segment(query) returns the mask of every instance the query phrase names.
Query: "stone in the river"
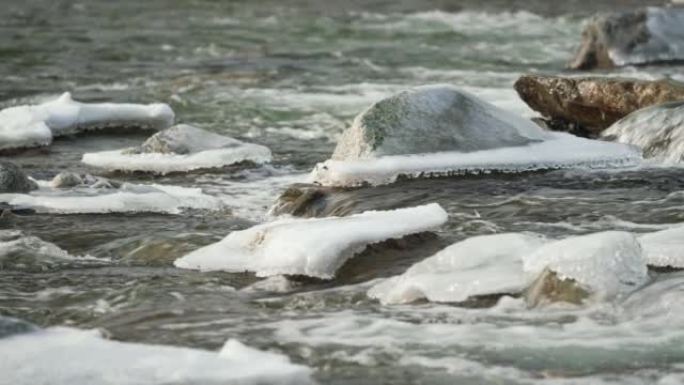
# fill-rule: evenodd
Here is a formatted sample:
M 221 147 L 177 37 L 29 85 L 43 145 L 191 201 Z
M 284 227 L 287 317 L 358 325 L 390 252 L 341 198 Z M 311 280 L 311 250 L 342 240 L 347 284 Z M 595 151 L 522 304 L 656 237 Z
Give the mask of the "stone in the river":
M 684 84 L 671 81 L 650 81 L 616 78 L 598 78 L 594 77 L 576 78 L 536 75 L 524 75 L 516 81 L 515 88 L 519 95 L 531 108 L 540 113 L 553 123 L 548 128 L 567 130 L 573 125 L 575 130 L 583 130 L 589 136 L 596 136 L 616 121 L 637 110 L 650 106 L 671 101 L 684 100 Z
M 525 299 L 529 307 L 536 307 L 542 305 L 559 302 L 565 302 L 579 305 L 586 299 L 590 297 L 590 293 L 579 284 L 576 280 L 569 278 L 560 278 L 557 273 L 546 268 L 542 273 L 530 286 L 524 293 Z
M 82 161 L 91 166 L 117 171 L 150 172 L 160 174 L 165 174 L 175 172 L 186 172 L 202 169 L 214 169 L 239 164 L 246 162 L 259 164 L 271 161 L 271 152 L 266 146 L 245 142 L 196 127 L 184 124 L 180 124 L 159 132 L 147 139 L 141 146 L 125 149 L 84 154 Z
M 5 161 L 0 161 L 0 193 L 26 193 L 38 188 L 37 184 L 28 178 L 21 168 L 13 163 Z
M 67 171 L 63 171 L 58 174 L 51 180 L 50 185 L 55 188 L 68 188 L 78 186 L 84 183 L 83 179 L 76 173 Z
M 431 153 L 446 151 L 469 152 L 511 146 L 521 146 L 544 139 L 539 133 L 537 127 L 530 121 L 501 110 L 492 111 L 493 106 L 467 93 L 449 85 L 419 87 L 401 92 L 375 103 L 355 118 L 352 126 L 345 130 L 339 140 L 332 156 L 332 160 L 352 160 L 391 155 Z
M 574 69 L 611 68 L 617 66 L 649 64 L 684 60 L 684 8 L 659 8 L 651 7 L 633 11 L 596 15 L 589 21 L 582 33 L 582 43 L 568 67 Z
M 601 134 L 602 138 L 628 144 L 634 145 L 642 149 L 644 158 L 653 158 L 670 163 L 678 163 L 684 161 L 684 100 L 650 107 L 639 110 L 629 115 L 612 125 Z

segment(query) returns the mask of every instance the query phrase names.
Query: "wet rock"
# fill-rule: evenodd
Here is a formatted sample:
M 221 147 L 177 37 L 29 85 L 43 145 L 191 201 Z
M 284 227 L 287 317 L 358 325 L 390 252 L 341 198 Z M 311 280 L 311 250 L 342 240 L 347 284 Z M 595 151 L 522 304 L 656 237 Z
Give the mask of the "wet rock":
M 642 149 L 644 158 L 655 158 L 667 162 L 676 163 L 684 161 L 684 101 L 678 101 L 650 107 L 637 111 L 620 120 L 604 131 L 600 136 L 605 139 L 634 145 Z
M 351 127 L 344 131 L 332 156 L 332 160 L 351 160 L 382 156 L 427 153 L 446 151 L 468 152 L 510 146 L 519 146 L 542 140 L 535 125 L 530 121 L 497 109 L 493 112 L 493 107 L 468 93 L 447 85 L 419 87 L 401 92 L 375 103 L 356 117 Z
M 569 278 L 560 278 L 557 273 L 546 268 L 541 274 L 529 287 L 524 293 L 524 297 L 529 307 L 535 307 L 560 302 L 565 302 L 573 304 L 580 304 L 591 295 L 591 294 L 574 280 Z
M 5 161 L 0 161 L 0 193 L 26 193 L 38 188 L 37 184 L 28 178 L 21 168 L 13 163 Z
M 525 75 L 516 81 L 515 88 L 522 99 L 533 109 L 537 111 L 550 121 L 548 128 L 561 131 L 572 131 L 589 136 L 596 136 L 616 121 L 637 110 L 650 106 L 671 101 L 684 100 L 684 84 L 671 81 L 647 81 L 630 79 L 589 77 L 585 78 L 574 78 L 551 76 Z
M 580 47 L 569 64 L 570 68 L 584 70 L 598 68 L 611 68 L 616 66 L 637 65 L 677 61 L 684 60 L 684 8 L 658 8 L 652 7 L 634 11 L 613 13 L 594 16 L 587 24 L 582 33 L 582 41 Z
M 73 172 L 65 171 L 61 172 L 54 177 L 50 183 L 51 186 L 55 188 L 68 188 L 78 186 L 84 183 L 80 175 Z
M 278 198 L 270 210 L 270 214 L 277 215 L 287 214 L 300 217 L 340 216 L 349 214 L 349 211 L 339 206 L 331 207 L 331 201 L 335 201 L 336 191 L 341 189 L 304 184 L 296 184 L 287 188 Z

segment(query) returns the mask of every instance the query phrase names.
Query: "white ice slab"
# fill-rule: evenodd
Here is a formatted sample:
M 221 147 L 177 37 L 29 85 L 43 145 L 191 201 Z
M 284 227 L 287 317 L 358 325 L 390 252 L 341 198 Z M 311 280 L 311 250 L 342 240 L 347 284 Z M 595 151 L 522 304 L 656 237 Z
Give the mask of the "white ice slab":
M 50 187 L 48 181 L 39 181 L 40 188 L 28 194 L 0 194 L 0 202 L 4 202 L 12 206 L 29 208 L 42 213 L 75 214 L 95 214 L 118 213 L 149 212 L 177 214 L 186 209 L 218 210 L 224 207 L 222 202 L 218 199 L 205 194 L 198 188 L 189 188 L 156 184 L 146 185 L 138 185 L 125 183 L 118 189 L 83 187 L 78 187 L 71 189 L 57 189 Z
M 422 206 L 386 211 L 370 211 L 346 217 L 311 218 L 307 219 L 295 218 L 283 218 L 244 230 L 231 233 L 220 242 L 206 246 L 175 261 L 177 267 L 206 271 L 221 270 L 233 272 L 253 271 L 259 276 L 268 276 L 284 274 L 293 275 L 305 275 L 325 279 L 333 278 L 337 269 L 356 253 L 363 250 L 367 245 L 394 238 L 400 238 L 407 235 L 436 229 L 447 221 L 447 214 L 437 203 Z
M 81 103 L 73 100 L 69 92 L 54 100 L 40 104 L 10 107 L 0 111 L 0 149 L 10 149 L 50 145 L 53 137 L 104 128 L 146 128 L 159 130 L 171 126 L 174 120 L 174 113 L 168 105 L 159 103 L 145 105 L 139 104 L 115 103 Z
M 401 176 L 412 178 L 463 174 L 468 173 L 484 173 L 493 171 L 510 173 L 550 169 L 575 168 L 599 168 L 628 167 L 638 165 L 641 161 L 640 151 L 634 147 L 622 144 L 581 138 L 563 133 L 553 133 L 553 139 L 527 145 L 463 153 L 455 152 L 446 152 L 426 154 L 390 156 L 357 160 L 340 161 L 330 160 L 317 164 L 310 177 L 311 182 L 329 186 L 353 186 L 365 184 L 378 185 L 391 183 Z
M 598 299 L 606 299 L 631 292 L 638 288 L 647 282 L 648 278 L 646 263 L 643 257 L 642 249 L 635 235 L 627 232 L 615 231 L 608 231 L 588 235 L 571 237 L 544 245 L 534 252 L 523 256 L 524 271 L 532 277 L 536 277 L 546 269 L 553 271 L 562 279 L 572 279 L 587 289 Z
M 396 304 L 409 303 L 424 299 L 434 302 L 462 302 L 474 296 L 521 292 L 532 280 L 522 270 L 522 256 L 535 250 L 545 242 L 544 238 L 534 235 L 508 233 L 473 237 L 452 245 L 432 256 L 414 265 L 401 275 L 384 280 L 370 289 L 368 295 L 379 300 L 384 304 Z
M 271 152 L 267 147 L 255 144 L 247 143 L 228 137 L 186 125 L 179 125 L 170 129 L 183 128 L 182 132 L 178 130 L 178 141 L 185 141 L 181 144 L 190 151 L 184 154 L 144 152 L 134 153 L 128 149 L 83 154 L 82 162 L 88 165 L 109 170 L 128 171 L 138 171 L 165 174 L 173 172 L 187 172 L 192 170 L 218 168 L 246 161 L 259 164 L 269 162 L 271 158 Z
M 307 367 L 291 363 L 287 357 L 279 354 L 261 351 L 248 347 L 233 339 L 227 341 L 219 352 L 214 352 L 181 347 L 118 342 L 104 339 L 96 330 L 85 331 L 61 327 L 54 327 L 48 329 L 19 334 L 0 339 L 0 371 L 3 383 L 18 385 L 48 384 L 57 385 L 85 384 L 98 385 L 213 384 L 290 384 L 295 385 L 312 383 L 311 375 L 312 370 Z
M 639 240 L 643 249 L 645 259 L 647 264 L 652 266 L 663 267 L 684 268 L 684 226 L 674 228 L 641 235 Z

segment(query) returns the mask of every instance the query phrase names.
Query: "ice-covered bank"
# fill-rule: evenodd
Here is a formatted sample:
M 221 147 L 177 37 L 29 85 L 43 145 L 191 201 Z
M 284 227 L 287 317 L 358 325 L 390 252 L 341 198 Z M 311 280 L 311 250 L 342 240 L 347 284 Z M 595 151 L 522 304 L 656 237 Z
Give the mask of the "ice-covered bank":
M 160 174 L 166 174 L 172 172 L 184 172 L 201 169 L 219 168 L 246 161 L 259 164 L 271 161 L 271 152 L 267 147 L 255 144 L 245 143 L 236 139 L 214 133 L 188 125 L 182 124 L 167 129 L 152 136 L 140 146 L 126 149 L 84 154 L 82 160 L 84 164 L 109 170 L 150 172 Z
M 62 327 L 56 327 L 40 330 L 19 324 L 9 319 L 0 317 L 0 324 L 7 324 L 14 329 L 13 333 L 0 339 L 0 371 L 3 375 L 2 382 L 15 385 L 45 383 L 56 385 L 63 384 L 115 385 L 168 384 L 289 384 L 296 385 L 313 383 L 311 378 L 312 370 L 305 366 L 291 363 L 287 357 L 276 353 L 261 351 L 246 346 L 236 340 L 229 339 L 219 352 L 215 352 L 179 347 L 118 342 L 105 339 L 97 330 L 80 330 Z
M 355 119 L 353 125 L 344 132 L 330 160 L 317 164 L 312 173 L 311 181 L 322 185 L 345 186 L 368 184 L 377 185 L 391 183 L 400 177 L 425 177 L 484 172 L 515 172 L 578 167 L 622 167 L 637 165 L 641 159 L 640 152 L 632 146 L 585 139 L 562 133 L 546 132 L 532 122 L 500 109 L 452 86 L 441 85 L 414 88 L 375 103 Z
M 530 303 L 552 302 L 559 299 L 567 300 L 566 295 L 557 290 L 574 290 L 585 294 L 574 303 L 590 297 L 594 300 L 608 300 L 628 294 L 637 289 L 648 281 L 647 267 L 643 249 L 636 236 L 630 233 L 611 231 L 553 241 L 534 235 L 514 233 L 480 236 L 461 241 L 414 265 L 401 275 L 381 281 L 368 291 L 369 297 L 377 299 L 386 304 L 408 303 L 423 299 L 435 302 L 463 302 L 472 297 L 495 294 L 519 294 L 540 279 L 545 281 L 532 290 L 533 299 L 528 298 Z
M 342 265 L 356 253 L 362 251 L 367 245 L 412 234 L 433 230 L 447 222 L 447 214 L 437 203 L 422 206 L 386 211 L 371 211 L 345 217 L 312 218 L 308 219 L 290 218 L 283 218 L 244 230 L 232 232 L 221 241 L 199 249 L 175 261 L 177 267 L 206 271 L 221 270 L 232 272 L 253 271 L 259 276 L 285 275 L 303 275 L 325 279 L 331 279 Z
M 82 103 L 73 100 L 70 93 L 66 92 L 57 99 L 40 104 L 10 107 L 0 111 L 0 150 L 6 150 L 49 145 L 54 137 L 93 130 L 109 128 L 138 128 L 159 130 L 171 126 L 174 120 L 174 113 L 168 105 L 159 103 L 145 105 L 139 104 L 117 103 Z
M 72 214 L 94 214 L 148 212 L 178 214 L 184 209 L 219 210 L 224 207 L 223 203 L 217 198 L 204 194 L 200 188 L 189 188 L 177 186 L 154 184 L 147 185 L 126 183 L 115 183 L 102 179 L 91 181 L 87 181 L 65 188 L 55 187 L 54 181 L 37 181 L 40 188 L 25 194 L 19 193 L 10 193 L 0 194 L 0 201 L 16 208 L 29 209 L 43 213 Z

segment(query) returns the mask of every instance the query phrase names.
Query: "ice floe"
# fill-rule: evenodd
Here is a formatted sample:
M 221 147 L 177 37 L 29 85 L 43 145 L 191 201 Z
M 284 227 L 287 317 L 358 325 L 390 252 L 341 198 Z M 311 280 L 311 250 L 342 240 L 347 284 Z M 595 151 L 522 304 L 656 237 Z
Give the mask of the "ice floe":
M 287 356 L 271 352 L 262 351 L 248 347 L 233 339 L 228 340 L 218 352 L 180 347 L 121 342 L 104 339 L 98 330 L 80 330 L 63 327 L 53 327 L 41 330 L 22 330 L 16 334 L 0 339 L 0 370 L 3 374 L 3 382 L 19 385 L 24 384 L 48 383 L 56 385 L 65 384 L 88 384 L 92 385 L 107 384 L 191 384 L 308 384 L 313 383 L 311 378 L 312 370 L 305 366 L 291 363 Z
M 368 291 L 368 295 L 386 304 L 412 303 L 423 298 L 433 302 L 462 302 L 475 296 L 521 292 L 532 280 L 524 274 L 522 266 L 522 256 L 533 251 L 545 242 L 541 236 L 512 233 L 472 237 L 452 245 L 432 256 L 414 265 L 401 275 L 383 281 L 374 286 Z
M 525 272 L 531 276 L 536 277 L 547 269 L 555 273 L 562 279 L 572 279 L 600 299 L 606 299 L 631 292 L 648 282 L 648 273 L 641 246 L 636 236 L 628 232 L 608 231 L 581 236 L 571 237 L 544 245 L 534 252 L 523 256 L 523 264 Z
M 6 108 L 0 111 L 0 150 L 4 150 L 49 145 L 54 137 L 105 128 L 126 128 L 133 127 L 159 130 L 168 127 L 173 124 L 174 114 L 171 108 L 166 104 L 158 103 L 148 105 L 121 103 L 82 103 L 73 100 L 70 93 L 66 92 L 57 99 L 36 105 L 25 105 Z
M 312 218 L 304 219 L 287 217 L 230 234 L 221 241 L 199 249 L 175 261 L 177 267 L 206 271 L 219 270 L 234 272 L 253 271 L 259 276 L 286 275 L 303 275 L 325 279 L 332 279 L 336 272 L 347 260 L 370 244 L 381 242 L 385 240 L 436 229 L 447 221 L 447 214 L 437 203 L 422 206 L 386 211 L 370 211 L 345 217 Z
M 242 162 L 264 163 L 271 161 L 271 152 L 267 147 L 255 144 L 246 143 L 233 138 L 221 135 L 188 125 L 182 124 L 171 127 L 152 136 L 139 147 L 117 150 L 83 154 L 82 162 L 88 165 L 109 170 L 128 171 L 138 171 L 165 174 L 173 172 L 185 172 L 200 169 L 218 168 Z
M 648 265 L 659 267 L 663 267 L 684 268 L 684 226 L 680 226 L 674 228 L 645 234 L 640 236 L 639 240 L 643 249 L 645 259 Z
M 332 186 L 377 185 L 391 183 L 400 177 L 412 178 L 490 172 L 515 172 L 578 167 L 600 168 L 633 166 L 640 163 L 641 155 L 638 149 L 629 145 L 579 138 L 568 134 L 544 131 L 532 122 L 500 109 L 452 86 L 441 85 L 421 87 L 400 93 L 374 104 L 356 118 L 353 125 L 344 132 L 330 160 L 317 164 L 311 174 L 310 182 Z
M 99 180 L 90 185 L 86 184 L 67 189 L 51 187 L 51 181 L 38 181 L 39 189 L 26 194 L 19 194 L 13 193 L 0 194 L 0 201 L 17 208 L 28 208 L 40 213 L 75 214 L 94 214 L 148 212 L 178 214 L 184 209 L 218 210 L 223 208 L 224 204 L 217 198 L 204 194 L 200 188 L 189 188 L 177 186 L 154 184 L 147 185 L 126 183 L 112 185 L 109 181 Z

